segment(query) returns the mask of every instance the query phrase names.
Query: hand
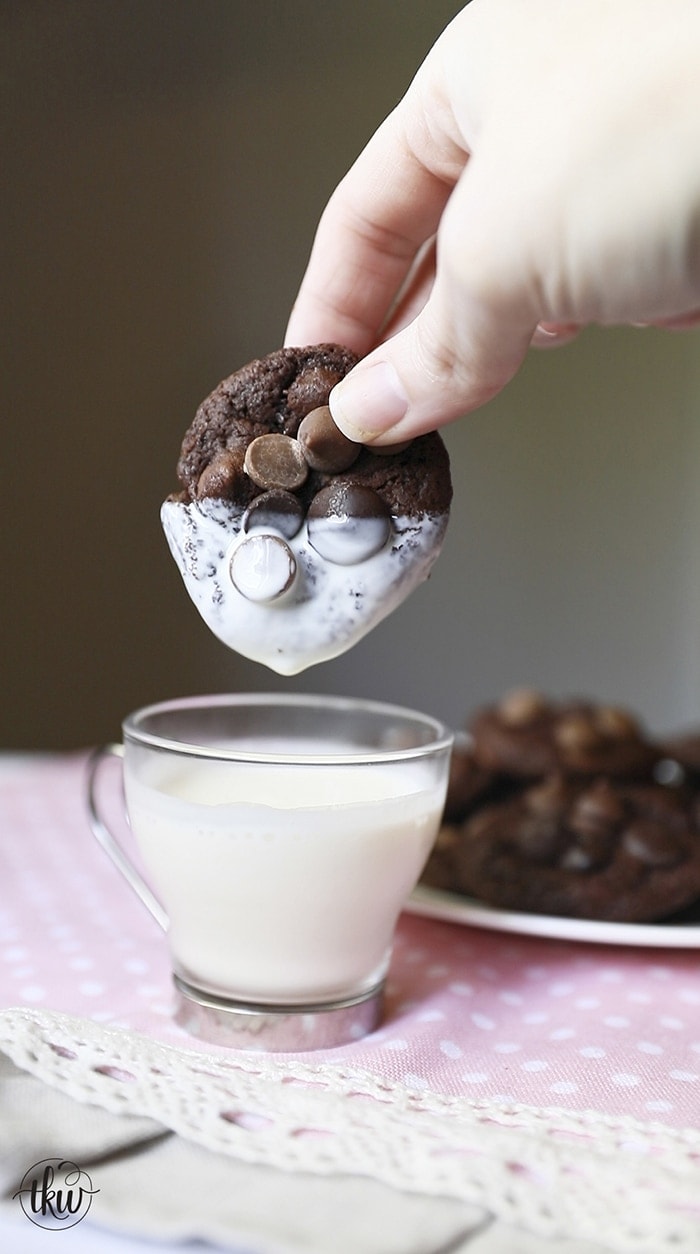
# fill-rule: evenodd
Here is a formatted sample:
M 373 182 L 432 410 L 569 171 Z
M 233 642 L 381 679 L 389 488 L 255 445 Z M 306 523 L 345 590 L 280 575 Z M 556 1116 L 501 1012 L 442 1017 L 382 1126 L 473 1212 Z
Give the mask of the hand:
M 587 323 L 685 326 L 700 321 L 700 4 L 695 0 L 473 0 L 443 32 L 396 109 L 382 124 L 332 196 L 321 220 L 287 333 L 288 344 L 336 340 L 367 356 L 330 394 L 332 414 L 344 433 L 365 443 L 391 444 L 445 424 L 496 395 L 516 373 L 531 344 L 562 344 Z

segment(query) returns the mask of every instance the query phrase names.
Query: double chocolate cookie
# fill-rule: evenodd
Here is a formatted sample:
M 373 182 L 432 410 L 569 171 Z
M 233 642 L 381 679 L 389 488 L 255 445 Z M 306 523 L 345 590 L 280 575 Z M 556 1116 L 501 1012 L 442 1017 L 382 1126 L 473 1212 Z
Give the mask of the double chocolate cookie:
M 357 361 L 355 355 L 341 346 L 328 344 L 301 348 L 285 348 L 247 365 L 222 382 L 202 404 L 184 438 L 177 470 L 182 490 L 163 503 L 161 517 L 165 533 L 190 595 L 209 627 L 227 646 L 286 675 L 344 652 L 398 606 L 430 572 L 445 535 L 452 493 L 447 451 L 435 432 L 400 446 L 376 450 L 351 442 L 334 425 L 327 403 L 331 389 Z
M 517 689 L 491 705 L 478 709 L 469 721 L 463 749 L 454 759 L 443 824 L 422 879 L 427 885 L 471 896 L 500 908 L 534 913 L 616 921 L 651 921 L 669 916 L 700 899 L 700 795 L 693 767 L 700 764 L 699 739 L 678 737 L 664 745 L 653 742 L 634 715 L 617 707 L 588 700 L 551 701 L 532 689 Z
M 601 773 L 615 777 L 642 778 L 649 775 L 658 756 L 658 749 L 647 739 L 637 719 L 629 712 L 613 706 L 580 700 L 553 702 L 535 690 L 519 689 L 506 694 L 498 704 L 486 707 L 475 714 L 469 725 L 475 762 L 484 770 L 521 779 L 532 779 L 557 771 L 578 776 L 591 776 Z
M 552 915 L 625 922 L 658 920 L 688 905 L 700 896 L 700 833 L 696 800 L 660 785 L 633 785 L 608 779 L 580 782 L 559 775 L 547 778 L 504 804 L 488 807 L 468 819 L 461 828 L 451 861 L 456 889 L 501 908 Z

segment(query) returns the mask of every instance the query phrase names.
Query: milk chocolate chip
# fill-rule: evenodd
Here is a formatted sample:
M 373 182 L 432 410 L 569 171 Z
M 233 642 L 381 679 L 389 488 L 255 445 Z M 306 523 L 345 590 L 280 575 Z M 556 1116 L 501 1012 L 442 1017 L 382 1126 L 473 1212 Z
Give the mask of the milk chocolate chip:
M 257 486 L 267 489 L 280 488 L 291 490 L 301 487 L 307 478 L 308 468 L 302 448 L 294 438 L 281 434 L 272 433 L 259 436 L 248 445 L 245 455 L 244 470 Z
M 387 506 L 373 490 L 359 484 L 341 483 L 328 485 L 314 497 L 308 510 L 307 521 L 309 542 L 323 558 L 340 565 L 351 565 L 368 559 L 383 548 L 391 533 L 391 518 Z
M 331 474 L 339 473 L 349 468 L 358 458 L 362 445 L 348 439 L 338 428 L 333 420 L 329 407 L 325 405 L 313 410 L 304 418 L 298 429 L 297 438 L 302 447 L 306 461 L 312 469 Z
M 197 498 L 233 498 L 240 492 L 245 483 L 244 466 L 244 453 L 242 447 L 221 449 L 205 467 L 199 476 L 196 488 Z

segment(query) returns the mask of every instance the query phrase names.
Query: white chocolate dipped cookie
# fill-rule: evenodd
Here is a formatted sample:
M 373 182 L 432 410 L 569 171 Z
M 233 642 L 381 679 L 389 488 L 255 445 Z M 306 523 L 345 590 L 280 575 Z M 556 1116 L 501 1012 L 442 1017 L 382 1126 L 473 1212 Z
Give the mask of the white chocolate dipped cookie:
M 250 363 L 221 383 L 199 408 L 183 443 L 177 472 L 183 489 L 163 502 L 161 517 L 166 537 L 191 598 L 210 629 L 230 648 L 287 676 L 347 651 L 392 611 L 428 576 L 440 550 L 448 522 L 451 488 L 448 456 L 441 438 L 433 433 L 389 450 L 373 451 L 350 441 L 335 427 L 326 404 L 331 389 L 356 361 L 352 352 L 336 345 L 283 349 Z

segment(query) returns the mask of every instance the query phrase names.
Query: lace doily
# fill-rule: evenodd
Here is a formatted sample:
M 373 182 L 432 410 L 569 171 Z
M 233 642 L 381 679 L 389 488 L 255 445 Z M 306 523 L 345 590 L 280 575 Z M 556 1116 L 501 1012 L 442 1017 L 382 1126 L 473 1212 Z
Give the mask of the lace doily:
M 622 1254 L 658 1254 L 697 1250 L 700 1215 L 697 1199 L 700 1133 L 625 1118 L 469 1100 L 418 1091 L 352 1067 L 240 1055 L 225 1057 L 178 1049 L 56 1013 L 11 1009 L 0 1014 L 0 1046 L 17 1065 L 80 1101 L 152 1118 L 190 1141 L 246 1161 L 292 1171 L 363 1174 L 400 1189 L 456 1198 L 482 1205 L 500 1219 L 543 1236 L 601 1240 Z

